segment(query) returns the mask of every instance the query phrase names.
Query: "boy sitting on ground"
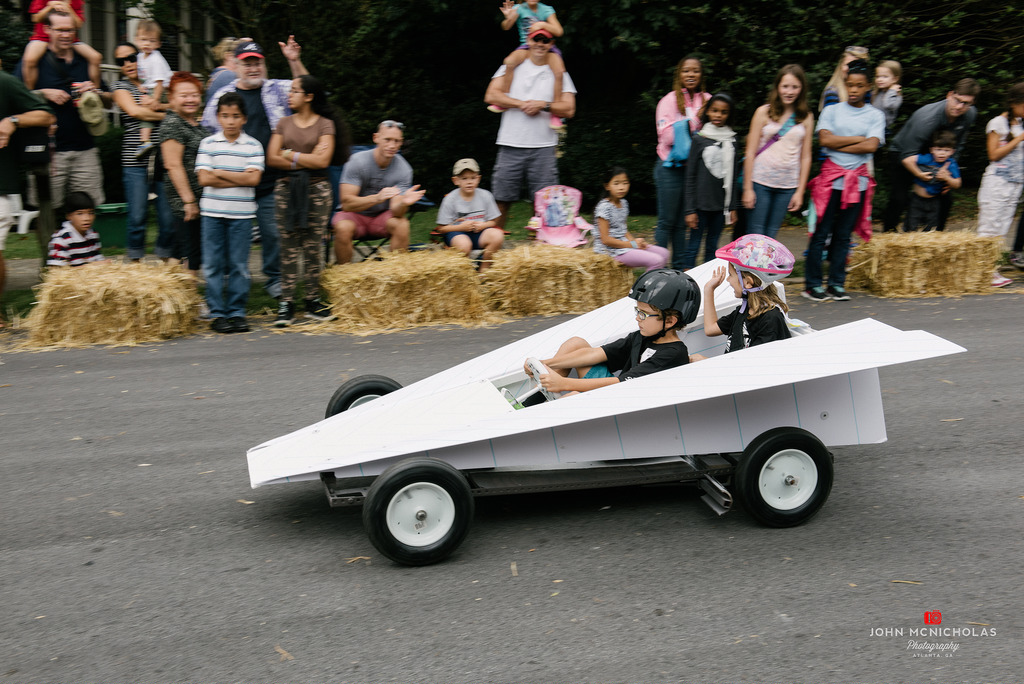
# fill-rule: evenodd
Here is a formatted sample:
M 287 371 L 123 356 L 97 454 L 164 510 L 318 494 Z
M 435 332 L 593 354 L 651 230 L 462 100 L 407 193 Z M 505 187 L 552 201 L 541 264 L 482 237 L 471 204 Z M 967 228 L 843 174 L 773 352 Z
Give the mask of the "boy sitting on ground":
M 623 338 L 595 348 L 582 338 L 574 337 L 563 343 L 554 357 L 540 361 L 548 371 L 537 378 L 542 388 L 550 392 L 582 392 L 596 389 L 688 363 L 690 358 L 686 347 L 676 332 L 696 319 L 701 300 L 700 289 L 689 275 L 675 269 L 658 269 L 641 274 L 627 295 L 638 302 L 634 310 L 639 329 Z M 578 378 L 567 377 L 574 368 Z M 618 377 L 612 374 L 620 370 Z
M 54 232 L 48 246 L 47 266 L 79 266 L 93 262 L 102 261 L 100 236 L 92 228 L 95 218 L 95 203 L 88 193 L 77 191 L 69 194 L 66 199 L 63 211 L 66 219 L 58 230 Z
M 479 165 L 474 159 L 466 158 L 455 162 L 452 179 L 458 189 L 447 194 L 443 199 L 438 212 L 436 231 L 442 235 L 446 246 L 460 250 L 468 256 L 472 250 L 483 250 L 478 271 L 483 272 L 491 266 L 493 254 L 501 248 L 504 240 L 504 231 L 496 226 L 496 219 L 502 215 L 491 192 L 478 187 L 481 179 Z

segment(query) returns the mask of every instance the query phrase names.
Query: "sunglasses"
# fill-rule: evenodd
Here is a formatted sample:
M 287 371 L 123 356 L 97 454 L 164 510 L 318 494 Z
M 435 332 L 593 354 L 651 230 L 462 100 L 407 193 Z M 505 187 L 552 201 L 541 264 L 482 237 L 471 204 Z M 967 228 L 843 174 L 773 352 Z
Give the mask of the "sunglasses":
M 549 44 L 553 42 L 553 39 L 546 36 L 539 35 L 529 39 L 534 42 L 544 44 Z
M 378 129 L 383 128 L 397 128 L 400 130 L 404 131 L 405 127 L 404 123 L 389 119 L 381 122 L 378 127 Z
M 115 62 L 117 66 L 122 66 L 126 63 L 133 63 L 138 61 L 138 53 L 137 53 L 124 57 L 119 57 L 115 58 Z

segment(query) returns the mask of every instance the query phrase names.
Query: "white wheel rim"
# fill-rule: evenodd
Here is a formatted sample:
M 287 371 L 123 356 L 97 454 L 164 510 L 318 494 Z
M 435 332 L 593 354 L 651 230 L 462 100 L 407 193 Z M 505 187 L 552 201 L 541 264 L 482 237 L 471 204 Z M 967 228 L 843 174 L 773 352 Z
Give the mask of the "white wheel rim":
M 455 504 L 449 493 L 441 486 L 427 482 L 418 482 L 405 486 L 393 496 L 386 511 L 386 523 L 389 533 L 399 542 L 409 546 L 420 547 L 431 545 L 442 539 L 452 528 L 455 518 Z
M 353 408 L 374 400 L 380 398 L 381 394 L 370 394 L 359 397 L 350 404 L 349 408 Z
M 795 449 L 786 449 L 776 453 L 769 458 L 761 469 L 758 480 L 758 489 L 764 501 L 773 508 L 779 510 L 792 510 L 804 505 L 812 496 L 818 483 L 818 471 L 813 459 L 806 452 Z

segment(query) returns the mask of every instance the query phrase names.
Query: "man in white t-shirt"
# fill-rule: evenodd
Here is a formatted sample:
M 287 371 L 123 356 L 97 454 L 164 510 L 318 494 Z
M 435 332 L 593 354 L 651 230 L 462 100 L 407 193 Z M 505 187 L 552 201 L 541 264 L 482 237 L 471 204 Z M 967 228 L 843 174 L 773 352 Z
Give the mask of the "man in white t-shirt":
M 558 133 L 550 127 L 551 114 L 566 119 L 574 116 L 576 107 L 575 88 L 568 74 L 564 76 L 561 98 L 552 102 L 554 91 L 554 74 L 545 62 L 555 40 L 545 28 L 530 32 L 528 39 L 529 58 L 516 68 L 509 93 L 502 92 L 504 65 L 499 69 L 492 78 L 485 95 L 485 102 L 504 108 L 497 139 L 498 151 L 491 184 L 501 215 L 497 222 L 499 227 L 504 228 L 511 203 L 519 199 L 522 180 L 526 181 L 531 199 L 537 190 L 558 183 L 556 152 Z

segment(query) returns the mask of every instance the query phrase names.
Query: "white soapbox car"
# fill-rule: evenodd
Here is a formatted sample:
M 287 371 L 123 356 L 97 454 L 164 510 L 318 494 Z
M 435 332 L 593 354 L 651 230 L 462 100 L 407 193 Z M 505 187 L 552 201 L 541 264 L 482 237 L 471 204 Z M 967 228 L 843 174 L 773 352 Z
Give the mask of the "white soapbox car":
M 424 565 L 447 558 L 464 540 L 473 518 L 475 496 L 692 481 L 704 491 L 703 499 L 721 515 L 737 500 L 760 523 L 776 527 L 795 526 L 811 518 L 827 500 L 833 480 L 832 446 L 881 443 L 887 440 L 877 367 L 963 352 L 964 348 L 924 331 L 901 331 L 870 318 L 725 355 L 723 338 L 703 335 L 703 309 L 682 337 L 691 354 L 700 353 L 709 359 L 584 393 L 522 408 L 513 405 L 538 389 L 523 369 L 525 359 L 550 357 L 564 339 L 576 335 L 597 346 L 636 330 L 632 299 L 622 299 L 404 387 L 381 375 L 360 376 L 341 385 L 330 401 L 325 420 L 248 450 L 251 486 L 320 479 L 332 506 L 363 505 L 362 518 L 372 544 L 385 556 L 404 565 Z M 721 315 L 738 305 L 727 282 L 716 290 L 714 305 Z M 722 261 L 714 260 L 688 272 L 702 287 Z

